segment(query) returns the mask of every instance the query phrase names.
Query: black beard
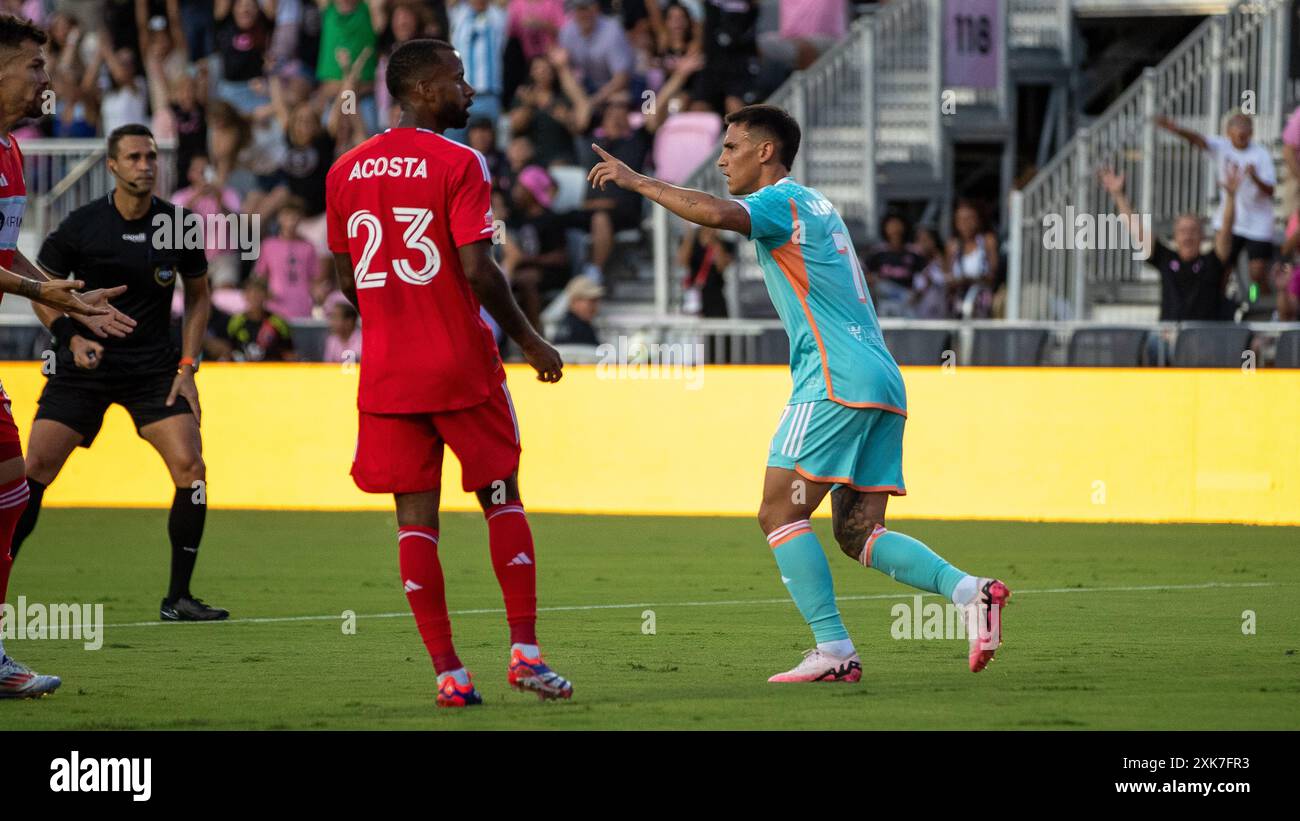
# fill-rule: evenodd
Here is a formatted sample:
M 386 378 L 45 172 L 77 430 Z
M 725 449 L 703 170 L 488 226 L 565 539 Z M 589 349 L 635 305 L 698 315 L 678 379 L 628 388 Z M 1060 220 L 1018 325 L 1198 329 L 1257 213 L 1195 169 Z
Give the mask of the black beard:
M 462 129 L 466 127 L 470 118 L 468 109 L 457 106 L 448 108 L 446 119 L 449 128 Z

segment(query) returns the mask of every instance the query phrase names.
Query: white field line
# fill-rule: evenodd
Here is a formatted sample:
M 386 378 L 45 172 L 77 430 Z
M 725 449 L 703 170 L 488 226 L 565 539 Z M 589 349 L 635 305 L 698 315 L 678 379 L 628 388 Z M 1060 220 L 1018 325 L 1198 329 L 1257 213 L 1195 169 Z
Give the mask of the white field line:
M 1089 588 L 1069 587 L 1065 588 L 1015 589 L 1014 596 L 1041 594 L 1144 592 L 1275 587 L 1280 584 L 1267 582 L 1241 583 L 1206 582 L 1197 584 L 1128 586 Z M 563 612 L 647 608 L 744 606 L 754 605 L 791 604 L 791 600 L 787 597 L 764 599 L 611 604 L 538 607 L 538 612 Z M 341 614 L 231 619 L 221 622 L 173 622 L 151 621 L 104 625 L 106 628 L 154 627 L 166 624 L 256 624 L 320 621 L 338 621 L 343 618 Z M 900 600 L 912 600 L 918 593 L 898 593 L 854 596 L 837 596 L 837 601 Z M 450 616 L 490 614 L 505 614 L 504 608 L 450 610 Z M 409 611 L 356 615 L 357 619 L 401 618 L 412 616 Z M 932 597 L 936 595 L 922 592 L 921 596 Z

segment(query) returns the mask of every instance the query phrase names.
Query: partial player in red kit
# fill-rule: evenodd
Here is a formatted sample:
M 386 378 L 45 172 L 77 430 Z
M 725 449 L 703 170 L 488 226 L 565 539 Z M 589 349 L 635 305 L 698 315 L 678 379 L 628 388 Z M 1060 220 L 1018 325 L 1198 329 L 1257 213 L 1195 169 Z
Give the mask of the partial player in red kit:
M 0 15 L 0 293 L 14 293 L 28 298 L 45 325 L 68 313 L 100 336 L 124 336 L 135 323 L 108 306 L 108 300 L 126 291 L 125 287 L 103 289 L 79 295 L 74 292 L 85 284 L 76 280 L 51 281 L 16 249 L 26 201 L 22 154 L 11 131 L 23 119 L 42 116 L 42 97 L 50 85 L 42 46 L 47 42 L 47 34 L 28 21 L 9 15 Z M 0 384 L 0 605 L 4 605 L 12 566 L 11 543 L 15 527 L 27 503 L 28 491 L 19 433 L 12 417 L 9 398 Z M 35 698 L 54 691 L 62 683 L 57 676 L 39 675 L 7 655 L 0 642 L 0 698 Z
M 395 494 L 400 571 L 407 598 L 438 675 L 438 706 L 480 705 L 481 699 L 454 650 L 438 553 L 438 511 L 444 443 L 454 451 L 462 466 L 464 490 L 475 492 L 487 520 L 492 564 L 503 592 L 512 645 L 506 677 L 513 688 L 535 692 L 542 699 L 572 697 L 572 685 L 543 663 L 536 637 L 536 570 L 533 540 L 516 483 L 520 451 L 518 427 L 496 344 L 480 313 L 480 303 L 519 346 L 544 383 L 561 379 L 562 359 L 527 323 L 491 253 L 494 218 L 490 206 L 491 183 L 485 160 L 478 152 L 440 136 L 443 129 L 465 127 L 473 94 L 458 55 L 447 42 L 419 38 L 401 45 L 389 59 L 387 87 L 404 111 L 398 126 L 372 138 L 335 161 L 326 179 L 328 235 L 342 291 L 361 313 L 364 355 L 360 373 L 358 445 L 351 475 L 362 491 Z

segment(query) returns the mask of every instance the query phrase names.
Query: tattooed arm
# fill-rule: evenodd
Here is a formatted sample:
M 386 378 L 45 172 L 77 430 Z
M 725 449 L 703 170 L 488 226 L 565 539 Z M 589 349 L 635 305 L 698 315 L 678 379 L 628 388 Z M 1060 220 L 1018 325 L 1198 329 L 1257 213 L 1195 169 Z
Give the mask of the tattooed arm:
M 719 198 L 702 191 L 680 187 L 636 172 L 595 144 L 591 147 L 602 157 L 602 161 L 595 166 L 587 177 L 593 186 L 603 189 L 605 184 L 610 183 L 648 198 L 680 217 L 698 225 L 736 232 L 748 238 L 751 229 L 749 212 L 735 200 Z

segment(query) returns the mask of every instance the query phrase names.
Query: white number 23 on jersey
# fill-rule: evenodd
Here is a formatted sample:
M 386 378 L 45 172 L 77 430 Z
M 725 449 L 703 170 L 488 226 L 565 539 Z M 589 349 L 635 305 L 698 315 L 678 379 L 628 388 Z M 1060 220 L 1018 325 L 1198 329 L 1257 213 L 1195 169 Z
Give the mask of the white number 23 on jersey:
M 432 239 L 425 234 L 433 218 L 433 212 L 428 209 L 411 207 L 393 207 L 393 218 L 397 223 L 407 225 L 402 236 L 406 247 L 419 254 L 422 259 L 418 266 L 408 259 L 393 259 L 392 264 L 398 279 L 413 285 L 427 285 L 440 270 L 440 254 Z M 347 233 L 349 240 L 360 236 L 362 228 L 367 229 L 364 247 L 354 273 L 357 289 L 381 287 L 387 283 L 388 271 L 370 269 L 382 242 L 383 224 L 378 216 L 365 209 L 352 214 L 347 223 Z

